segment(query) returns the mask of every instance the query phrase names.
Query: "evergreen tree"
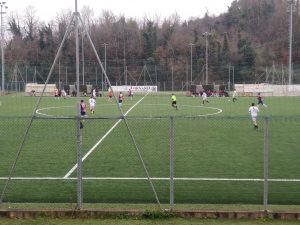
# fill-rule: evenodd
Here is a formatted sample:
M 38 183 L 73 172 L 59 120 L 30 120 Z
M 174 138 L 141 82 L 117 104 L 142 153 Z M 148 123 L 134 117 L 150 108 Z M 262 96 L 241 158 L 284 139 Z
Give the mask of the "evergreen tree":
M 150 58 L 154 58 L 154 54 L 156 46 L 156 39 L 157 37 L 156 26 L 155 26 L 153 21 L 148 20 L 144 29 L 142 33 L 144 40 L 144 47 L 145 57 L 146 59 Z
M 221 59 L 223 63 L 224 64 L 228 64 L 230 61 L 230 52 L 228 40 L 228 36 L 226 32 L 223 35 L 223 45 L 221 55 L 222 58 Z

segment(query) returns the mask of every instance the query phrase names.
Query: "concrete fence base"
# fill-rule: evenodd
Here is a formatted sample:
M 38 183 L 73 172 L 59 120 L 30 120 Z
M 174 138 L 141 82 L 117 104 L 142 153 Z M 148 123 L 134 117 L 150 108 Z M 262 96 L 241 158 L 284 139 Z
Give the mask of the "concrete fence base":
M 96 218 L 119 217 L 144 217 L 146 210 L 117 210 L 107 209 L 103 210 L 99 209 L 86 209 L 82 210 L 60 209 L 39 210 L 29 209 L 24 210 L 18 209 L 0 209 L 0 218 L 27 219 L 32 219 L 40 217 L 53 218 Z M 262 218 L 285 220 L 300 220 L 300 212 L 284 212 L 262 211 L 213 211 L 181 210 L 176 210 L 172 211 L 165 211 L 165 213 L 171 213 L 171 215 L 175 217 L 190 218 L 208 218 L 212 219 L 216 218 L 225 219 L 264 219 Z M 151 214 L 151 211 L 147 214 Z

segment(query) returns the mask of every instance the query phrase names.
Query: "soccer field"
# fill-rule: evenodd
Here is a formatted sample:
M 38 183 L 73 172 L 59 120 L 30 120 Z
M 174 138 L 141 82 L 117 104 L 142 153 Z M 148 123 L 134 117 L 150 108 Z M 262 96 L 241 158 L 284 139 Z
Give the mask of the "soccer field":
M 170 129 L 174 125 L 174 189 L 175 203 L 210 203 L 225 204 L 230 203 L 263 204 L 264 152 L 264 129 L 265 117 L 269 117 L 268 135 L 269 163 L 269 204 L 300 204 L 300 166 L 299 162 L 300 97 L 266 97 L 265 101 L 269 108 L 259 107 L 258 131 L 253 130 L 248 111 L 250 104 L 258 101 L 253 97 L 240 97 L 235 103 L 229 98 L 210 97 L 208 103 L 202 106 L 200 97 L 187 97 L 182 93 L 177 93 L 178 111 L 171 107 L 171 93 L 158 93 L 160 94 L 136 95 L 132 100 L 126 97 L 122 109 L 131 133 L 137 145 L 155 188 L 159 200 L 163 203 L 169 203 L 170 150 Z M 43 97 L 16 164 L 15 170 L 5 192 L 3 202 L 76 202 L 76 164 L 77 160 L 76 119 L 76 98 L 71 98 L 56 100 L 51 97 Z M 94 114 L 88 113 L 82 132 L 82 141 L 83 201 L 103 203 L 156 203 L 155 198 L 138 154 L 124 120 L 120 119 L 120 113 L 115 102 L 109 102 L 106 97 L 98 97 Z M 0 187 L 2 191 L 12 166 L 15 161 L 38 98 L 19 95 L 0 96 L 0 155 Z M 84 97 L 86 103 L 88 98 Z

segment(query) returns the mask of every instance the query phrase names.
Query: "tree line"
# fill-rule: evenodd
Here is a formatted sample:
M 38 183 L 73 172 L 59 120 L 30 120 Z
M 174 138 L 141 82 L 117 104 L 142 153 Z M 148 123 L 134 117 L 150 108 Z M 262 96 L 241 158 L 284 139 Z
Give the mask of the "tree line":
M 175 82 L 186 81 L 197 83 L 203 83 L 206 63 L 206 47 L 208 47 L 208 63 L 209 83 L 226 83 L 233 67 L 235 83 L 248 83 L 256 82 L 260 74 L 273 65 L 280 65 L 286 70 L 288 63 L 288 40 L 289 18 L 286 0 L 235 0 L 225 13 L 217 16 L 211 15 L 207 12 L 203 18 L 192 18 L 182 21 L 176 13 L 166 18 L 160 18 L 150 19 L 146 17 L 142 20 L 115 15 L 109 11 L 102 11 L 97 17 L 91 8 L 84 6 L 81 11 L 81 16 L 102 61 L 104 64 L 104 56 L 106 52 L 107 72 L 111 81 L 123 79 L 120 75 L 126 70 L 130 71 L 130 77 L 136 79 L 140 76 L 142 68 L 146 65 L 159 71 L 157 78 L 159 82 L 174 80 Z M 49 23 L 45 23 L 39 20 L 33 7 L 28 7 L 22 15 L 11 13 L 8 18 L 8 36 L 5 51 L 7 78 L 12 73 L 16 64 L 48 68 L 52 63 L 72 16 L 72 12 L 63 10 Z M 74 25 L 63 47 L 59 62 L 69 68 L 69 72 L 75 74 L 75 46 Z M 299 0 L 295 0 L 293 43 L 294 80 L 299 81 L 296 75 L 300 59 L 299 42 L 300 30 L 299 21 Z M 84 44 L 84 53 L 85 65 L 96 65 L 96 59 L 87 39 L 81 28 L 80 37 L 80 44 Z M 92 80 L 93 73 L 87 71 L 86 80 Z M 56 72 L 54 81 L 58 77 Z M 193 73 L 193 79 L 189 75 Z M 209 35 L 205 37 L 206 31 Z

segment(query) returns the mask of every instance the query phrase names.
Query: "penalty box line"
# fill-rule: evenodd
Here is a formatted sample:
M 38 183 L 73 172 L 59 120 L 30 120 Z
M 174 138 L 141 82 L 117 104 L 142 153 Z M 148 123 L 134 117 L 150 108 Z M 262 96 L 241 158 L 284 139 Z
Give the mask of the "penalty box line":
M 123 119 L 119 119 L 104 135 L 83 157 L 82 160 L 82 163 L 98 146 L 118 125 L 122 120 Z M 64 178 L 68 178 L 77 168 L 78 164 L 76 163 L 72 168 L 72 169 L 65 174 Z M 125 116 L 137 105 L 150 93 L 148 92 L 147 91 L 146 95 L 133 105 L 124 115 Z

